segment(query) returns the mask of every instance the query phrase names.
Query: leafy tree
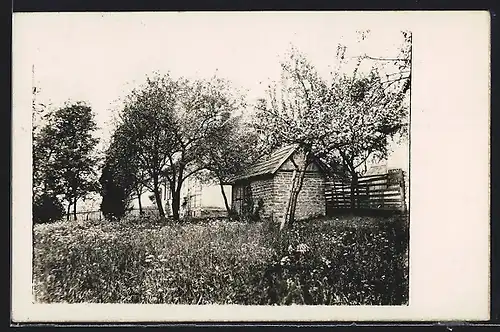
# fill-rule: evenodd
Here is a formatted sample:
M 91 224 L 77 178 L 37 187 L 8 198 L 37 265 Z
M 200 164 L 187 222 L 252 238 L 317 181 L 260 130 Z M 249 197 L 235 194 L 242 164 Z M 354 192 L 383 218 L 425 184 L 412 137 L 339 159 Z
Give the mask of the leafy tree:
M 275 84 L 268 89 L 268 95 L 266 99 L 260 99 L 257 105 L 257 114 L 255 118 L 254 127 L 262 138 L 271 149 L 284 145 L 293 144 L 298 144 L 297 152 L 292 161 L 295 168 L 292 178 L 292 185 L 290 191 L 285 218 L 281 222 L 281 228 L 291 225 L 294 219 L 298 196 L 302 186 L 306 169 L 316 156 L 320 156 L 337 147 L 337 142 L 329 139 L 336 132 L 327 124 L 332 121 L 333 114 L 329 103 L 331 90 L 328 88 L 328 84 L 321 78 L 314 67 L 298 49 L 292 48 L 285 61 L 281 63 L 282 71 L 280 84 Z
M 153 192 L 161 217 L 165 216 L 161 200 L 161 184 L 162 170 L 167 164 L 175 148 L 176 140 L 171 128 L 175 125 L 174 116 L 175 107 L 178 100 L 178 84 L 168 75 L 163 76 L 148 77 L 145 84 L 138 88 L 133 90 L 127 98 L 121 119 L 120 128 L 123 139 L 128 141 L 127 149 L 136 156 L 139 169 L 143 170 L 150 181 L 144 185 Z
M 137 194 L 137 189 L 143 180 L 140 176 L 137 159 L 132 146 L 122 132 L 120 127 L 113 133 L 111 143 L 106 152 L 106 156 L 104 165 L 100 179 L 102 200 L 101 209 L 106 219 L 113 220 L 119 220 L 124 216 L 128 209 L 133 196 Z
M 88 193 L 97 190 L 95 179 L 96 175 L 95 166 L 98 158 L 93 153 L 98 139 L 92 136 L 93 132 L 96 128 L 91 108 L 83 103 L 79 102 L 72 104 L 68 104 L 49 115 L 47 124 L 41 128 L 39 133 L 34 142 L 33 160 L 35 197 L 41 193 L 50 193 L 55 196 L 59 195 L 63 196 L 67 203 L 67 219 L 69 219 L 71 206 L 73 206 L 74 216 L 76 220 L 76 206 L 78 199 L 85 198 Z
M 122 127 L 125 135 L 132 143 L 141 168 L 146 172 L 149 179 L 148 187 L 154 194 L 156 203 L 161 217 L 165 216 L 161 199 L 161 183 L 166 179 L 172 198 L 172 213 L 175 220 L 179 220 L 180 196 L 182 185 L 187 178 L 205 168 L 199 157 L 207 152 L 209 141 L 216 136 L 229 118 L 231 113 L 237 105 L 228 92 L 228 86 L 226 82 L 220 79 L 202 80 L 173 79 L 169 74 L 163 75 L 157 73 L 146 78 L 146 83 L 139 88 L 132 91 L 127 100 L 122 117 Z
M 208 143 L 206 153 L 202 156 L 203 162 L 209 172 L 208 177 L 205 181 L 214 181 L 219 185 L 228 216 L 231 216 L 231 209 L 224 188 L 224 184 L 231 180 L 235 176 L 259 157 L 259 150 L 256 149 L 258 138 L 248 125 L 242 122 L 241 117 L 235 117 L 227 121 L 217 136 L 213 137 Z
M 270 86 L 267 99 L 261 99 L 257 105 L 258 112 L 254 126 L 271 148 L 287 144 L 298 144 L 298 152 L 291 161 L 295 167 L 292 179 L 292 184 L 285 217 L 282 223 L 282 227 L 293 223 L 297 199 L 303 183 L 305 170 L 314 158 L 319 158 L 331 167 L 332 173 L 341 170 L 341 176 L 350 175 L 353 187 L 357 186 L 357 174 L 354 170 L 367 158 L 376 155 L 383 158 L 387 153 L 387 141 L 397 133 L 406 130 L 407 109 L 404 105 L 405 94 L 408 90 L 407 80 L 383 80 L 374 67 L 367 76 L 358 72 L 360 61 L 351 76 L 343 74 L 339 71 L 334 74 L 332 82 L 328 82 L 320 77 L 313 65 L 297 49 L 292 48 L 282 66 L 282 77 L 279 85 Z M 344 57 L 343 53 L 339 51 L 339 58 Z M 340 169 L 339 165 L 345 166 Z
M 358 184 L 359 167 L 370 158 L 376 158 L 381 159 L 387 157 L 388 153 L 389 141 L 397 134 L 407 130 L 408 120 L 408 109 L 405 103 L 404 82 L 400 82 L 400 89 L 387 89 L 387 83 L 383 81 L 377 70 L 373 69 L 367 76 L 358 73 L 352 76 L 343 75 L 333 84 L 330 102 L 335 110 L 336 118 L 330 124 L 338 134 L 330 138 L 336 142 L 338 147 L 333 150 L 328 151 L 326 158 L 331 158 L 336 161 L 340 160 L 351 179 L 351 207 L 354 208 L 355 197 L 354 192 Z
M 340 74 L 341 68 L 350 61 L 346 55 L 348 50 L 345 46 L 339 45 L 338 58 L 340 65 L 332 83 L 329 103 L 335 108 L 335 119 L 331 124 L 339 134 L 330 138 L 339 142 L 340 149 L 328 151 L 326 158 L 329 162 L 340 162 L 351 179 L 351 193 L 357 186 L 360 166 L 370 159 L 379 160 L 387 157 L 388 153 L 389 142 L 399 133 L 403 137 L 407 135 L 409 115 L 409 98 L 411 83 L 411 33 L 402 30 L 402 42 L 399 48 L 399 54 L 392 57 L 381 57 L 365 54 L 354 57 L 358 61 L 351 75 Z M 359 69 L 364 62 L 370 62 L 370 71 L 366 74 Z M 370 31 L 360 31 L 360 43 L 370 37 Z M 355 196 L 351 196 L 351 207 L 354 208 Z

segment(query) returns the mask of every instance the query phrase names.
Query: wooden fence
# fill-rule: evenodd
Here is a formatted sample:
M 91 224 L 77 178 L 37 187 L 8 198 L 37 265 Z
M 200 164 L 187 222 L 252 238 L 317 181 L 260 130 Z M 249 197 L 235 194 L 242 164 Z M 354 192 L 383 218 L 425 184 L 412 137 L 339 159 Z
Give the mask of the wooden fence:
M 331 214 L 348 209 L 363 210 L 396 211 L 406 211 L 406 188 L 404 172 L 400 169 L 396 170 L 391 170 L 386 174 L 366 176 L 359 177 L 358 184 L 354 189 L 354 193 L 351 193 L 351 184 L 349 180 L 345 181 L 339 180 L 329 181 L 326 183 L 325 194 L 327 205 L 327 213 Z M 351 200 L 352 195 L 355 199 Z
M 77 211 L 76 216 L 76 220 L 80 221 L 85 220 L 104 220 L 104 216 L 100 210 L 93 210 L 91 211 Z M 157 209 L 149 207 L 145 207 L 143 210 L 143 216 L 156 216 L 160 214 Z M 127 212 L 127 216 L 139 216 L 140 214 L 139 209 L 132 209 Z M 73 212 L 71 212 L 69 220 L 73 221 L 75 220 Z M 61 219 L 66 220 L 66 215 Z

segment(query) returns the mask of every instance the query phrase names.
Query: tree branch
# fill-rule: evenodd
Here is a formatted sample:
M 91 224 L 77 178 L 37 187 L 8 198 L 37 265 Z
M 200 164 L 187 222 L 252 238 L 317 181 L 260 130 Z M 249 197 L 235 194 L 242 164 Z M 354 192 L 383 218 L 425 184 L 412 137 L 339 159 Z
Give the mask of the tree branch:
M 188 177 L 204 169 L 206 169 L 206 167 L 202 166 L 199 167 L 192 171 L 187 173 L 184 177 L 183 175 L 182 181 L 186 180 Z
M 402 61 L 408 63 L 410 63 L 411 60 L 410 59 L 400 58 L 388 58 L 374 57 L 366 55 L 361 55 L 363 56 L 354 56 L 353 58 L 367 59 L 371 60 L 380 61 L 391 61 L 389 62 L 398 61 Z

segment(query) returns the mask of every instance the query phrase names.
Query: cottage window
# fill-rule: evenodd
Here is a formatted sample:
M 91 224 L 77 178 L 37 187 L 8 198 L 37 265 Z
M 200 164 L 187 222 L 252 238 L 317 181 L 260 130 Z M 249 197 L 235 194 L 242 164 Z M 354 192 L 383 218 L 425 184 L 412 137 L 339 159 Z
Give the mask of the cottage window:
M 243 191 L 243 187 L 239 186 L 234 186 L 233 189 L 233 209 L 239 213 L 242 209 L 242 201 Z
M 252 198 L 252 194 L 251 187 L 252 186 L 248 185 L 246 186 L 245 186 L 242 199 L 248 201 L 250 201 Z

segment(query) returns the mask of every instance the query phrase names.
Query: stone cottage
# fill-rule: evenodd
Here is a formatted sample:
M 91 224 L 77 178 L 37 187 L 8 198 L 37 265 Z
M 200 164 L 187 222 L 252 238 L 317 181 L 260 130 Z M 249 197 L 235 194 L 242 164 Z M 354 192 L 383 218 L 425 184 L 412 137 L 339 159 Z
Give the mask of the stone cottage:
M 263 207 L 260 217 L 271 218 L 275 221 L 281 222 L 285 217 L 292 181 L 294 167 L 291 160 L 299 153 L 298 145 L 290 145 L 279 149 L 258 161 L 232 180 L 232 209 L 239 214 L 243 211 L 245 202 L 251 200 L 255 207 L 262 198 Z M 295 217 L 297 220 L 326 214 L 325 188 L 326 176 L 324 168 L 318 160 L 314 160 L 306 169 L 305 177 L 298 198 Z

